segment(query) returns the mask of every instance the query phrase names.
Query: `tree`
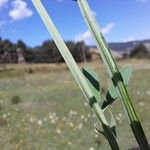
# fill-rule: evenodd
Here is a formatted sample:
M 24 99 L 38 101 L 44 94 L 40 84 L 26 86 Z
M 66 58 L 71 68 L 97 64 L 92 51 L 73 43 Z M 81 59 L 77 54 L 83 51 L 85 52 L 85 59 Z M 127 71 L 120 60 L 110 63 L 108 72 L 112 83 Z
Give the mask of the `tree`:
M 89 49 L 82 40 L 81 42 L 77 42 L 76 45 L 76 50 L 75 48 L 76 52 L 76 58 L 75 59 L 80 62 L 84 62 L 83 61 L 85 62 L 91 60 L 91 54 L 89 53 Z
M 138 59 L 143 58 L 147 58 L 149 55 L 149 53 L 146 47 L 142 44 L 139 45 L 134 49 L 131 51 L 130 56 L 132 58 L 140 58 Z
M 29 63 L 33 63 L 35 59 L 35 52 L 32 50 L 34 49 L 28 48 L 24 51 L 24 56 L 25 62 Z
M 64 62 L 64 60 L 57 47 L 53 40 L 47 40 L 42 43 L 43 44 L 34 48 L 29 48 L 22 40 L 18 40 L 17 44 L 15 44 L 6 39 L 7 40 L 2 40 L 0 37 L 0 63 L 4 62 L 7 63 L 20 63 L 26 61 L 24 62 L 31 63 L 55 63 Z M 80 62 L 90 60 L 90 56 L 88 47 L 86 46 L 84 42 L 80 42 L 76 43 L 71 41 L 67 41 L 66 44 L 74 58 L 77 62 Z
M 22 49 L 25 50 L 27 49 L 27 47 L 25 43 L 21 40 L 18 40 L 17 43 L 17 47 Z
M 17 61 L 18 57 L 17 59 L 16 45 L 12 43 L 7 39 L 5 40 L 1 40 L 0 43 L 0 59 L 1 63 L 17 63 Z

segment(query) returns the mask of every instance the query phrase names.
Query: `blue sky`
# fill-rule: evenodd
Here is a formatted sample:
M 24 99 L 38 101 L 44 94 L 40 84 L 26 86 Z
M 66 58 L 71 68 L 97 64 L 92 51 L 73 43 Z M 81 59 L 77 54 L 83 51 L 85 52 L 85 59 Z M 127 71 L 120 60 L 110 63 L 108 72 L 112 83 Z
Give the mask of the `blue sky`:
M 150 0 L 97 0 L 88 0 L 89 3 L 97 20 L 101 27 L 105 37 L 110 42 L 122 42 L 134 40 L 146 39 L 150 38 Z M 45 40 L 51 38 L 30 0 L 0 0 L 0 36 L 3 39 L 9 39 L 14 42 L 20 39 L 24 41 L 27 45 L 32 46 L 39 45 Z M 71 0 L 41 0 L 45 6 L 49 13 L 52 19 L 65 40 L 70 40 L 77 41 L 84 40 L 88 44 L 95 44 L 92 40 L 91 36 L 82 18 L 77 3 Z

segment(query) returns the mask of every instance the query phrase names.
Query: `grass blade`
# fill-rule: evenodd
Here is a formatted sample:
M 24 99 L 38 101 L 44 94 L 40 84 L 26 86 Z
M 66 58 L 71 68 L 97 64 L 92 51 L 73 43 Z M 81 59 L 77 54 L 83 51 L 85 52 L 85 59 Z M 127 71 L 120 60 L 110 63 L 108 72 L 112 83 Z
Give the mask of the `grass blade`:
M 87 100 L 93 109 L 99 120 L 103 126 L 103 127 L 105 131 L 105 127 L 109 126 L 109 125 L 103 113 L 103 111 L 99 105 L 97 100 L 92 91 L 85 78 L 83 74 L 74 60 L 71 54 L 63 40 L 56 28 L 54 24 L 46 11 L 40 0 L 32 0 L 33 3 L 35 7 L 39 14 L 40 14 L 41 18 L 46 26 L 48 30 L 52 36 L 59 50 L 67 64 L 74 77 L 79 85 Z M 113 137 L 113 140 L 116 142 L 113 143 L 114 145 L 110 145 L 111 147 L 115 145 L 116 148 L 116 150 L 119 150 L 119 146 L 118 145 L 115 137 L 111 131 L 112 130 L 108 131 L 107 136 L 109 132 L 109 134 L 112 135 L 110 139 L 107 137 L 108 140 L 110 144 L 112 144 L 112 142 L 110 141 Z
M 82 13 L 84 19 L 92 34 L 94 39 L 96 42 L 99 52 L 100 53 L 103 60 L 107 67 L 107 71 L 108 71 L 113 83 L 116 88 L 117 93 L 118 91 L 119 96 L 122 100 L 125 107 L 126 111 L 127 112 L 131 127 L 136 139 L 140 146 L 142 150 L 148 150 L 150 149 L 145 135 L 140 122 L 138 118 L 137 114 L 133 106 L 131 98 L 128 92 L 127 87 L 124 82 L 123 79 L 122 75 L 119 70 L 117 65 L 111 53 L 107 43 L 106 42 L 96 21 L 88 4 L 86 0 L 77 0 L 79 6 Z
M 93 103 L 93 108 L 100 121 L 107 125 L 108 125 L 108 123 L 103 113 L 103 112 L 99 106 L 85 78 L 81 71 L 74 60 L 71 54 L 63 40 L 56 28 L 54 24 L 46 11 L 40 0 L 32 0 L 33 3 L 36 9 L 40 15 L 40 16 L 54 40 L 59 50 L 67 64 L 70 70 L 74 77 L 81 89 L 85 96 L 88 101 L 88 103 Z

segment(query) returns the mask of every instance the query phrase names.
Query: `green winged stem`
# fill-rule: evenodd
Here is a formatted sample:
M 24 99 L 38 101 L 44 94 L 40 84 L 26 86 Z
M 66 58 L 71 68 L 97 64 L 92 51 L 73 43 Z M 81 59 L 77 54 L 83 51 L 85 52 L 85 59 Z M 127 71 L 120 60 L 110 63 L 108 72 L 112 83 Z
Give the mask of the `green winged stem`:
M 116 86 L 115 88 L 114 84 L 111 84 L 109 88 L 108 89 L 106 96 L 106 98 L 103 103 L 102 102 L 101 108 L 104 109 L 106 108 L 114 102 L 119 96 L 117 91 L 116 90 Z M 124 84 L 127 86 L 131 77 L 132 70 L 131 66 L 127 66 L 123 67 L 120 71 Z
M 119 82 L 122 80 L 122 77 L 115 61 L 105 40 L 97 23 L 94 17 L 86 0 L 77 0 L 83 16 L 85 21 L 87 24 L 91 33 L 92 34 L 95 41 L 96 41 L 99 52 L 101 55 L 103 60 L 107 66 L 107 71 L 109 72 L 110 76 L 113 80 L 113 82 L 116 82 L 116 85 L 115 85 L 118 89 L 118 94 L 124 101 L 125 106 L 129 116 L 130 121 L 131 120 L 138 120 L 138 118 L 134 109 L 130 98 L 127 92 L 126 92 L 127 90 L 123 82 Z
M 124 106 L 126 111 L 128 115 L 129 121 L 133 132 L 142 150 L 149 150 L 149 146 L 141 125 L 135 110 L 133 106 L 132 101 L 130 97 L 126 86 L 124 80 L 123 82 L 123 77 L 112 55 L 108 46 L 100 29 L 100 28 L 97 23 L 87 2 L 87 0 L 77 0 L 79 6 L 84 19 L 93 37 L 96 42 L 99 52 L 100 53 L 103 60 L 107 67 L 107 71 L 108 71 L 111 78 L 114 86 L 119 96 L 123 101 Z
M 36 9 L 40 15 L 43 21 L 54 40 L 60 52 L 67 64 L 70 70 L 74 77 L 81 89 L 85 96 L 88 101 L 88 103 L 90 103 L 89 101 L 93 101 L 93 107 L 95 112 L 99 118 L 101 122 L 107 125 L 108 125 L 108 123 L 103 113 L 103 112 L 96 101 L 95 102 L 95 98 L 83 74 L 77 65 L 72 56 L 69 50 L 63 40 L 56 28 L 54 24 L 46 11 L 40 0 L 32 0 L 33 3 Z
M 109 49 L 106 51 L 105 52 L 106 47 L 108 48 L 107 44 L 105 40 L 95 19 L 94 16 L 90 10 L 90 9 L 87 2 L 83 0 L 77 0 L 79 6 L 82 13 L 84 19 L 89 28 L 90 31 L 93 36 L 96 43 L 97 43 L 97 47 L 101 50 L 99 51 L 104 61 L 107 66 L 107 69 L 110 75 L 113 76 L 113 72 L 117 72 L 118 70 L 117 65 L 116 67 L 115 61 L 114 61 Z M 96 32 L 97 31 L 99 32 Z M 111 58 L 113 59 L 110 59 Z
M 104 130 L 105 135 L 109 142 L 112 149 L 119 150 L 119 147 L 117 143 L 116 138 L 112 129 L 112 127 L 110 127 L 108 122 L 103 113 L 103 111 L 100 106 L 98 102 L 98 97 L 95 95 L 98 95 L 98 91 L 94 92 L 93 87 L 90 87 L 88 82 L 73 58 L 69 50 L 63 40 L 61 36 L 57 30 L 55 26 L 45 9 L 40 0 L 32 0 L 33 3 L 40 16 L 51 35 L 58 48 L 60 52 L 67 64 L 70 70 L 78 84 L 80 88 L 84 94 L 89 104 L 90 104 L 98 118 L 98 119 L 101 123 Z

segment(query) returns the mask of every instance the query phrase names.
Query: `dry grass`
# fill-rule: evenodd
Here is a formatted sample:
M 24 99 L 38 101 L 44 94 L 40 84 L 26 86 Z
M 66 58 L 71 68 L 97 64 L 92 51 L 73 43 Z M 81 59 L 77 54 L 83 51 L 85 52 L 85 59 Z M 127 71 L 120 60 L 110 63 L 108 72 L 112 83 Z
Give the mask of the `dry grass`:
M 106 140 L 100 135 L 94 131 L 94 117 L 92 112 L 85 100 L 79 88 L 65 64 L 58 65 L 56 64 L 21 64 L 17 65 L 7 65 L 8 70 L 0 72 L 0 124 L 0 145 L 2 150 L 6 150 L 10 149 L 15 150 L 29 150 L 33 149 L 40 150 L 77 150 L 75 149 L 84 150 L 92 149 L 96 150 L 100 149 L 105 150 L 109 150 Z M 150 140 L 150 125 L 149 121 L 150 111 L 150 90 L 149 86 L 150 80 L 150 62 L 146 60 L 128 60 L 124 61 L 119 61 L 120 66 L 131 64 L 133 67 L 133 74 L 130 82 L 129 89 L 134 100 L 134 104 L 138 111 L 143 125 L 149 140 Z M 127 123 L 127 119 L 122 108 L 122 104 L 118 101 L 113 104 L 112 109 L 117 121 L 118 129 L 118 139 L 121 149 L 127 149 L 137 145 L 130 128 Z M 103 64 L 96 62 L 92 62 L 87 64 L 95 69 L 98 73 L 100 78 L 103 80 L 102 85 L 106 88 L 109 84 L 108 75 Z M 15 105 L 12 104 L 11 100 L 14 95 L 21 97 L 21 102 Z M 32 73 L 28 72 L 30 68 L 34 69 Z M 85 64 L 81 62 L 80 67 L 85 66 Z

